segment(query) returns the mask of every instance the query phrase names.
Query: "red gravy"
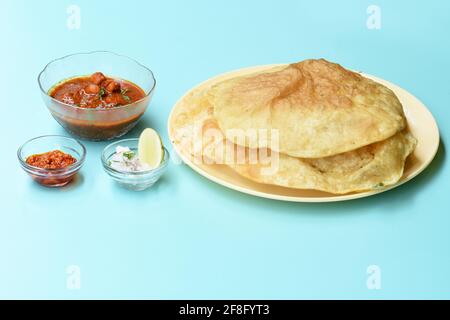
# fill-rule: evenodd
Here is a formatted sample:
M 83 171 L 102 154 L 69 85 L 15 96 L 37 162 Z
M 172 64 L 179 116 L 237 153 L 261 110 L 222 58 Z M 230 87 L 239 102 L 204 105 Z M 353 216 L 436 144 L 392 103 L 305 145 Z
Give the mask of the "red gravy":
M 102 72 L 97 72 L 89 76 L 78 77 L 63 81 L 55 86 L 49 91 L 49 95 L 55 99 L 64 103 L 84 108 L 94 108 L 105 109 L 129 104 L 137 101 L 145 97 L 145 93 L 141 88 L 129 81 L 121 79 L 117 79 L 106 77 Z
M 135 84 L 126 80 L 108 77 L 99 71 L 89 76 L 74 77 L 63 81 L 57 84 L 49 90 L 48 95 L 55 99 L 65 104 L 75 106 L 79 108 L 67 111 L 66 107 L 60 105 L 61 113 L 55 112 L 53 117 L 71 133 L 88 140 L 108 140 L 122 135 L 128 131 L 134 126 L 145 111 L 144 105 L 147 103 L 144 98 L 147 96 L 144 90 Z M 125 109 L 118 108 L 121 106 L 131 105 Z M 87 113 L 92 111 L 92 114 Z

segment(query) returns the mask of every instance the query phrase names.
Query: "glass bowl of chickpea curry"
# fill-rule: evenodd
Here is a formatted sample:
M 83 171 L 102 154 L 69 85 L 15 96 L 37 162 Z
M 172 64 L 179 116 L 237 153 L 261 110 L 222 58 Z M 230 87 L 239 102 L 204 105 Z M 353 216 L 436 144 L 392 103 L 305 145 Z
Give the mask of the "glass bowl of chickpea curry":
M 38 76 L 38 81 L 45 104 L 56 121 L 70 133 L 83 139 L 97 141 L 114 139 L 125 134 L 135 126 L 148 107 L 154 91 L 156 81 L 151 70 L 130 58 L 110 52 L 98 51 L 94 52 L 75 54 L 54 60 L 47 65 Z

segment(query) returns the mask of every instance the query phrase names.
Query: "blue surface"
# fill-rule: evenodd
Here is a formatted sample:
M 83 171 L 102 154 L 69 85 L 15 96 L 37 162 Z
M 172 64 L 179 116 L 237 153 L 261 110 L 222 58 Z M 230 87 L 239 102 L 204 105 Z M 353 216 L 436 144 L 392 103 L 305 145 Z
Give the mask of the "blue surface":
M 449 167 L 444 146 L 449 139 L 450 57 L 450 1 L 431 0 L 412 3 L 408 1 L 214 1 L 117 1 L 3 1 L 0 14 L 2 113 L 1 132 L 3 139 L 0 228 L 0 298 L 288 298 L 450 298 L 450 253 Z M 219 73 L 252 65 L 292 62 L 308 58 L 323 57 L 401 85 L 424 102 L 437 119 L 442 137 L 442 146 L 434 162 L 425 172 L 408 184 L 378 196 L 344 203 L 302 204 L 276 202 L 241 194 L 210 182 L 187 167 L 173 164 L 163 180 L 152 189 L 141 193 L 130 192 L 115 185 L 101 168 L 100 153 L 106 143 L 87 143 L 88 159 L 77 182 L 69 187 L 55 190 L 40 187 L 21 171 L 16 158 L 16 150 L 26 139 L 43 134 L 64 134 L 63 129 L 53 120 L 42 102 L 36 80 L 38 73 L 49 60 L 71 53 L 101 49 L 113 51 L 133 57 L 154 70 L 158 83 L 154 99 L 142 122 L 126 137 L 136 137 L 144 126 L 158 129 L 168 147 L 166 123 L 171 107 L 182 94 L 196 84 Z M 81 29 L 69 30 L 66 26 L 67 8 L 72 3 L 81 8 Z M 381 30 L 368 30 L 366 8 L 372 4 L 381 7 Z M 375 264 L 381 268 L 381 290 L 368 290 L 366 268 Z M 68 290 L 66 267 L 77 264 L 81 271 L 81 289 Z

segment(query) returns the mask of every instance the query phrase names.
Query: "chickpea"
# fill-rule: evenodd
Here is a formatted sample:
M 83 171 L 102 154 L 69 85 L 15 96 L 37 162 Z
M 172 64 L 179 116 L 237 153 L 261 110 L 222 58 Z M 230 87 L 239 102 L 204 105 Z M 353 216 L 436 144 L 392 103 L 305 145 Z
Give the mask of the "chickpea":
M 111 95 L 107 95 L 105 99 L 103 100 L 108 104 L 115 104 L 115 100 L 113 96 Z
M 95 84 L 98 85 L 103 81 L 106 79 L 106 78 L 103 73 L 99 72 L 96 72 L 90 76 L 91 81 Z
M 98 85 L 94 84 L 90 84 L 86 86 L 84 90 L 85 90 L 86 93 L 91 94 L 98 94 L 100 91 L 100 87 Z
M 107 105 L 111 107 L 114 107 L 118 105 L 119 104 L 117 100 L 116 94 L 111 94 L 107 96 L 104 100 Z
M 119 91 L 120 89 L 120 84 L 117 82 L 113 80 L 109 82 L 105 87 L 107 91 L 113 93 L 111 92 Z

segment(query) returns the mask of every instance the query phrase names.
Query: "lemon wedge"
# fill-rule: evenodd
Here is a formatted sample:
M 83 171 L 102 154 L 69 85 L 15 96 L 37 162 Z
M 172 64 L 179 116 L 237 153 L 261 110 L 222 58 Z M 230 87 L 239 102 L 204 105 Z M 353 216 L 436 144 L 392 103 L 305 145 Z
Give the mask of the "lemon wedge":
M 161 163 L 163 159 L 164 155 L 164 151 L 162 141 L 158 133 L 154 130 L 150 128 L 146 128 L 141 134 L 139 138 L 138 148 L 138 152 L 139 160 L 148 165 L 153 169 L 157 168 Z

